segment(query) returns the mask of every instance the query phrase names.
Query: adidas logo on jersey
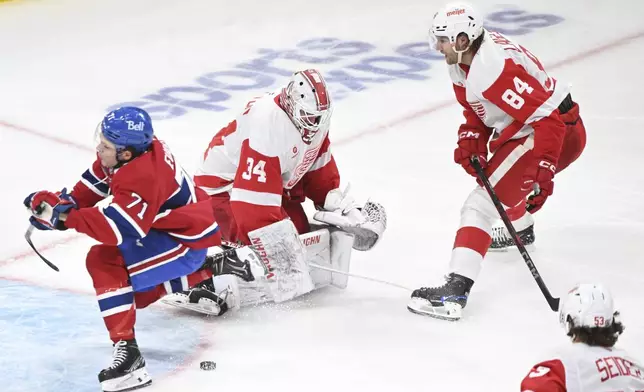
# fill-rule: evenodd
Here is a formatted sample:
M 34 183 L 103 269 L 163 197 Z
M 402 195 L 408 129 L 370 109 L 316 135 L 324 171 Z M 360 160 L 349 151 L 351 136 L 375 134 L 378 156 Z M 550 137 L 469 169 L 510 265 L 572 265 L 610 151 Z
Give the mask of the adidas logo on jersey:
M 128 128 L 128 130 L 141 131 L 143 131 L 144 126 L 144 122 L 142 121 L 136 123 L 133 121 L 126 121 Z

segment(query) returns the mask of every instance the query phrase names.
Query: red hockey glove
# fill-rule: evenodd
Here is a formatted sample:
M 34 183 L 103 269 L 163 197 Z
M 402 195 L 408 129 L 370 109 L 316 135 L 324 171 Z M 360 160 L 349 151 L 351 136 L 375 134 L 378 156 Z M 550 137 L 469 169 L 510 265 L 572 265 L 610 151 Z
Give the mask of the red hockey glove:
M 478 175 L 471 164 L 471 160 L 472 156 L 477 156 L 482 168 L 486 168 L 488 151 L 487 144 L 487 136 L 483 132 L 472 130 L 459 132 L 459 137 L 458 146 L 454 151 L 454 161 L 459 164 L 465 169 L 467 173 L 475 177 Z
M 534 193 L 528 198 L 526 208 L 530 213 L 534 213 L 542 207 L 546 200 L 553 192 L 554 187 L 553 178 L 556 172 L 556 167 L 554 163 L 554 159 L 547 157 L 536 158 L 532 165 L 526 170 L 522 178 L 522 184 L 521 189 L 524 191 L 534 191 Z
M 31 212 L 30 222 L 38 229 L 43 230 L 61 229 L 64 225 L 59 225 L 60 221 L 60 215 L 68 213 L 70 209 L 77 208 L 75 201 L 66 192 L 66 188 L 59 192 L 55 193 L 47 191 L 41 191 L 30 194 L 25 200 L 24 203 Z

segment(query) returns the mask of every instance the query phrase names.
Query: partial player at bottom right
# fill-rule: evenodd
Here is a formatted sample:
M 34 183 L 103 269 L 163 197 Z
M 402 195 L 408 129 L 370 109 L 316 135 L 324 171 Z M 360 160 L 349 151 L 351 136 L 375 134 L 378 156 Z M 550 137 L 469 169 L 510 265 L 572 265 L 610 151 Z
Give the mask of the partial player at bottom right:
M 623 391 L 644 392 L 644 368 L 641 362 L 629 356 L 627 352 L 614 346 L 625 327 L 619 320 L 619 313 L 615 310 L 612 296 L 607 288 L 599 284 L 581 284 L 571 290 L 560 306 L 560 322 L 573 343 L 562 348 L 554 358 L 534 365 L 521 384 L 521 392 Z

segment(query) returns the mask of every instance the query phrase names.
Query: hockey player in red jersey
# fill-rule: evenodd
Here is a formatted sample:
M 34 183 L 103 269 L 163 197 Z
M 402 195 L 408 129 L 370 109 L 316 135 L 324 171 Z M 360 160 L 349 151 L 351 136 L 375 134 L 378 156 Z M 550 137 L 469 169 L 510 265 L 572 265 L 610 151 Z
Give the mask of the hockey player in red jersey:
M 285 87 L 250 101 L 239 115 L 216 134 L 205 151 L 202 164 L 195 174 L 195 183 L 210 195 L 213 210 L 221 228 L 223 238 L 229 241 L 253 246 L 258 249 L 264 262 L 279 271 L 284 266 L 282 273 L 276 273 L 279 289 L 270 294 L 276 303 L 311 291 L 318 283 L 311 280 L 306 263 L 306 253 L 296 236 L 312 230 L 302 205 L 306 198 L 310 199 L 319 210 L 313 217 L 318 221 L 354 234 L 353 247 L 359 250 L 372 249 L 386 228 L 385 211 L 381 205 L 368 201 L 362 208 L 347 190 L 340 190 L 340 175 L 330 147 L 329 128 L 334 104 L 322 75 L 313 68 L 293 73 Z M 339 252 L 336 245 L 335 254 L 343 253 L 348 257 L 348 251 Z M 339 269 L 348 269 L 348 263 L 344 264 Z
M 536 364 L 521 382 L 521 392 L 560 392 L 627 391 L 640 392 L 644 391 L 644 368 L 642 363 L 632 358 L 623 350 L 614 347 L 625 328 L 618 319 L 619 313 L 615 311 L 612 296 L 605 286 L 595 284 L 581 284 L 572 289 L 562 301 L 560 308 L 560 322 L 573 343 L 561 349 L 552 359 Z
M 579 114 L 579 106 L 572 99 L 569 86 L 548 74 L 538 59 L 524 47 L 515 43 L 501 34 L 484 29 L 480 18 L 470 6 L 450 4 L 435 14 L 430 31 L 430 46 L 445 56 L 456 97 L 464 110 L 465 121 L 458 130 L 454 159 L 469 174 L 476 177 L 476 173 L 470 162 L 473 157 L 478 158 L 501 202 L 506 206 L 510 218 L 525 243 L 533 240 L 531 213 L 538 211 L 553 192 L 555 174 L 563 170 L 579 157 L 585 146 L 585 129 Z M 411 311 L 441 318 L 454 319 L 460 318 L 471 288 L 479 273 L 483 259 L 492 242 L 492 225 L 500 217 L 484 187 L 477 186 L 466 200 L 461 211 L 461 221 L 453 246 L 449 271 L 445 284 L 439 287 L 426 287 L 414 291 L 408 307 Z
M 70 193 L 41 191 L 30 194 L 23 203 L 32 211 L 30 222 L 40 230 L 61 230 L 72 229 L 89 236 L 101 244 L 92 247 L 87 255 L 86 266 L 94 285 L 101 314 L 114 345 L 114 359 L 111 365 L 99 373 L 99 380 L 104 391 L 123 391 L 147 385 L 151 380 L 135 339 L 134 329 L 136 310 L 144 308 L 166 294 L 185 290 L 210 277 L 214 274 L 233 273 L 247 280 L 253 280 L 249 262 L 242 253 L 231 252 L 215 257 L 206 257 L 206 248 L 220 244 L 221 236 L 206 194 L 194 185 L 192 180 L 178 164 L 166 144 L 154 137 L 151 119 L 144 110 L 133 107 L 124 107 L 108 113 L 98 127 L 97 161 L 86 171 Z M 109 203 L 102 207 L 94 205 L 109 197 Z

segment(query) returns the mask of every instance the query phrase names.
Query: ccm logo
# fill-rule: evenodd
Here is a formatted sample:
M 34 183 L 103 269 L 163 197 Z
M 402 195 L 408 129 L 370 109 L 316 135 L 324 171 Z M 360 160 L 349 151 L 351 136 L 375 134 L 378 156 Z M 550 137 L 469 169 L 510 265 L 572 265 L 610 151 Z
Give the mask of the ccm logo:
M 554 173 L 556 172 L 556 168 L 555 165 L 554 165 L 549 162 L 545 160 L 543 160 L 539 162 L 539 167 L 550 170 L 553 174 Z
M 469 131 L 464 131 L 459 134 L 459 139 L 470 138 L 474 138 L 478 139 L 481 133 Z

